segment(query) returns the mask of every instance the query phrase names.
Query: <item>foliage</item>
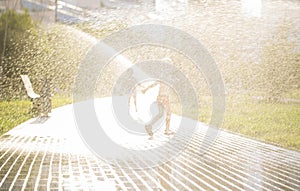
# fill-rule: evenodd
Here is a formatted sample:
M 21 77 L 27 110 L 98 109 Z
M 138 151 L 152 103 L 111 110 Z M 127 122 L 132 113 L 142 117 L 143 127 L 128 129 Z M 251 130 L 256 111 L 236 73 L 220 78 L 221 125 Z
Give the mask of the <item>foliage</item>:
M 28 67 L 24 65 L 25 61 L 24 52 L 27 52 L 29 48 L 34 46 L 34 41 L 36 34 L 36 26 L 29 15 L 28 11 L 21 13 L 17 13 L 12 10 L 7 10 L 1 14 L 0 19 L 0 44 L 1 58 L 0 62 L 1 74 L 0 73 L 1 81 L 1 98 L 7 97 L 11 97 L 10 93 L 16 92 L 20 89 L 19 82 L 16 81 L 17 77 L 18 76 L 23 73 L 27 73 L 26 71 Z M 35 56 L 36 51 L 32 51 L 31 54 L 26 55 L 27 58 Z
M 19 41 L 21 41 L 31 35 L 32 31 L 33 33 L 35 28 L 34 24 L 27 10 L 23 13 L 19 14 L 12 10 L 7 10 L 1 14 L 0 19 L 0 49 L 1 52 L 7 48 L 9 49 L 10 46 L 12 46 Z M 6 46 L 5 48 L 4 46 L 4 42 Z
M 40 41 L 40 50 L 41 54 L 36 57 L 33 61 L 35 62 L 36 69 L 39 73 L 35 75 L 37 83 L 38 88 L 43 84 L 43 80 L 46 78 L 52 80 L 53 90 L 70 94 L 72 93 L 74 77 L 76 76 L 78 67 L 84 57 L 85 54 L 92 43 L 91 40 L 82 39 L 81 32 L 70 27 L 65 26 L 61 25 L 54 25 L 45 30 L 41 30 L 39 33 L 43 40 Z
M 0 36 L 3 53 L 1 65 L 1 88 L 0 99 L 4 100 L 19 99 L 26 96 L 25 90 L 22 82 L 20 78 L 20 74 L 25 74 L 29 75 L 35 91 L 39 93 L 45 78 L 52 80 L 52 89 L 57 91 L 64 92 L 71 94 L 72 90 L 74 78 L 77 72 L 77 68 L 92 42 L 89 38 L 85 38 L 82 32 L 73 28 L 57 24 L 50 25 L 44 28 L 34 23 L 27 12 L 19 14 L 13 11 L 9 10 L 1 14 L 0 23 Z
M 259 42 L 258 50 L 254 53 L 247 52 L 246 57 L 254 58 L 247 61 L 241 51 L 233 48 L 230 49 L 229 54 L 224 64 L 219 64 L 219 68 L 222 74 L 227 90 L 229 94 L 250 94 L 257 97 L 262 97 L 265 101 L 270 102 L 283 101 L 286 97 L 287 92 L 288 92 L 300 89 L 300 58 L 299 45 L 296 44 L 294 40 L 295 38 L 294 34 L 289 27 L 289 23 L 284 23 L 274 31 L 274 34 L 270 34 L 270 38 Z
M 23 14 L 18 14 L 14 11 L 10 10 L 6 10 L 8 11 L 3 12 L 0 18 L 0 41 L 1 61 L 1 65 L 3 69 L 3 73 L 4 73 L 6 77 L 12 77 L 15 73 L 16 68 L 18 67 L 14 61 L 14 60 L 18 58 L 22 52 L 26 50 L 27 47 L 31 45 L 31 41 L 29 40 L 35 32 L 35 27 L 32 21 L 28 12 L 26 10 Z
M 300 52 L 296 53 L 295 44 L 289 40 L 288 32 L 288 28 L 282 25 L 279 29 L 274 38 L 267 42 L 263 49 L 263 59 L 262 63 L 257 66 L 257 86 L 263 93 L 264 98 L 269 101 L 277 101 L 281 100 L 286 93 L 291 90 L 295 89 L 300 88 Z
M 74 26 L 85 32 L 99 39 L 102 39 L 107 36 L 114 32 L 116 32 L 122 29 L 124 29 L 128 27 L 128 24 L 123 20 L 113 20 L 103 23 L 94 23 L 88 22 L 80 23 Z

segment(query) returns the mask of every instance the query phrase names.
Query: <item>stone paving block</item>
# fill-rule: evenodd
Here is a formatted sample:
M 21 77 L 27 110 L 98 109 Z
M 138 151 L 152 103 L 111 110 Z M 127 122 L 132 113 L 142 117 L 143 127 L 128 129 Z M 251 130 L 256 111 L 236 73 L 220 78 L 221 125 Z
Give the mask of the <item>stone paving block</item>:
M 24 184 L 25 190 L 47 190 L 48 186 L 52 190 L 86 190 L 90 189 L 103 190 L 229 190 L 300 190 L 300 153 L 277 147 L 225 132 L 220 132 L 217 140 L 210 150 L 204 155 L 200 157 L 198 148 L 205 134 L 205 127 L 199 128 L 187 148 L 176 158 L 158 167 L 141 170 L 125 168 L 130 162 L 134 164 L 146 161 L 120 161 L 120 166 L 113 166 L 99 159 L 86 150 L 80 151 L 69 150 L 73 147 L 69 133 L 74 131 L 75 127 L 58 127 L 46 124 L 55 124 L 52 120 L 63 120 L 59 117 L 64 115 L 64 120 L 69 119 L 71 113 L 57 112 L 45 123 L 40 125 L 38 129 L 34 130 L 42 134 L 32 135 L 27 133 L 37 127 L 31 125 L 30 121 L 0 137 L 0 190 L 21 190 Z M 68 128 L 66 135 L 60 133 L 53 135 L 53 130 L 58 132 L 63 128 Z M 65 106 L 71 111 L 71 107 Z

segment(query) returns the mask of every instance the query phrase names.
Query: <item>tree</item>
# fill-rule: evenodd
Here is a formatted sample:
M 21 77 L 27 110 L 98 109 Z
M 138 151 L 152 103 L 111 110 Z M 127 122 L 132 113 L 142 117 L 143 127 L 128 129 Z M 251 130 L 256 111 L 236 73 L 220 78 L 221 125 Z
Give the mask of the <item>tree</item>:
M 10 53 L 10 52 L 5 50 L 10 50 L 12 46 L 16 43 L 22 41 L 30 36 L 34 31 L 34 24 L 27 10 L 23 13 L 21 14 L 17 14 L 16 11 L 10 10 L 6 10 L 8 11 L 3 12 L 0 17 L 0 50 L 3 56 Z
M 36 92 L 39 93 L 44 83 L 44 79 L 52 79 L 53 88 L 58 89 L 65 93 L 71 94 L 75 75 L 77 74 L 78 66 L 84 57 L 89 48 L 94 42 L 94 38 L 85 38 L 86 34 L 69 26 L 58 24 L 49 25 L 46 30 L 42 27 L 34 23 L 27 12 L 19 14 L 10 10 L 3 13 L 0 17 L 0 50 L 4 53 L 2 54 L 1 67 L 2 77 L 0 83 L 0 99 L 18 99 L 26 95 L 23 85 L 20 78 L 20 74 L 25 74 L 29 75 Z
M 35 25 L 27 11 L 20 14 L 13 10 L 6 10 L 1 14 L 0 19 L 0 52 L 1 82 L 1 98 L 5 97 L 9 97 L 13 88 L 14 90 L 16 76 L 18 76 L 24 72 L 25 68 L 22 62 L 24 59 L 22 53 L 32 46 L 33 42 L 32 43 L 31 39 L 35 34 Z

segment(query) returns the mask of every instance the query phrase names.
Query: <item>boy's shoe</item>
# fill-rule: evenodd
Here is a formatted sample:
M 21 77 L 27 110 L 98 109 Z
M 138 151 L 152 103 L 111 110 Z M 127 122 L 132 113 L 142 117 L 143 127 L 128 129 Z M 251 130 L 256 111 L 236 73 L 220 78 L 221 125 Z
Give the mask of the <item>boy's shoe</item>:
M 171 135 L 175 134 L 173 131 L 167 130 L 163 133 L 166 135 Z
M 152 126 L 150 125 L 146 125 L 145 128 L 147 132 L 150 137 L 153 137 Z

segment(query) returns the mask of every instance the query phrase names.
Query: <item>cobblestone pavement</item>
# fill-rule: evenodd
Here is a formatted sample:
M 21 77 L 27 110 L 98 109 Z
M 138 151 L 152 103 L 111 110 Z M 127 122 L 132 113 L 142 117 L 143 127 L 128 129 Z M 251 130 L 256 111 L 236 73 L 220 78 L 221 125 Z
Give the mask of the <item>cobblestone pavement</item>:
M 95 157 L 84 145 L 77 134 L 71 105 L 53 110 L 51 118 L 38 118 L 32 119 L 18 126 L 2 136 L 0 140 L 0 190 L 105 190 L 229 190 L 300 190 L 300 153 L 256 141 L 223 131 L 220 131 L 213 147 L 204 155 L 200 157 L 198 149 L 206 133 L 208 127 L 199 123 L 195 135 L 187 148 L 175 159 L 157 167 L 149 168 L 142 170 L 134 170 L 123 165 L 121 166 L 111 165 Z M 154 144 L 168 139 L 161 135 L 157 135 L 152 142 L 145 137 L 145 142 Z M 171 125 L 180 117 L 173 115 Z

